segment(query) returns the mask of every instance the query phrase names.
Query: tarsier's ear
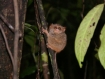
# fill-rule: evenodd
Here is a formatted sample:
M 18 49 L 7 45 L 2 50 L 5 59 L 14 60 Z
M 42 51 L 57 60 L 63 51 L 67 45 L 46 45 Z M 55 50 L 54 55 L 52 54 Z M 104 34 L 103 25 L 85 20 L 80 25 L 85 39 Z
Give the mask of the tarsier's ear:
M 64 31 L 65 33 L 66 27 L 63 27 L 62 31 L 63 29 L 63 33 Z
M 50 24 L 53 25 L 53 23 Z
M 53 22 L 52 24 L 51 22 L 50 27 L 53 26 Z
M 50 24 L 49 29 L 53 27 L 54 24 L 52 24 L 54 23 Z

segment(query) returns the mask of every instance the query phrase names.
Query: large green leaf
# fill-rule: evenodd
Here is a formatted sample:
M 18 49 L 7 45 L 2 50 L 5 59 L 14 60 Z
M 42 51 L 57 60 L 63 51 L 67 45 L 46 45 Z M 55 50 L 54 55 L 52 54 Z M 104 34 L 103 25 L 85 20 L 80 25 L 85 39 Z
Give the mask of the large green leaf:
M 101 14 L 103 10 L 104 4 L 100 4 L 96 6 L 91 10 L 90 10 L 86 16 L 84 18 L 80 25 L 76 36 L 75 45 L 75 53 L 80 66 L 81 68 L 82 66 L 81 62 L 83 62 L 85 54 L 86 54 L 88 47 L 90 43 L 92 37 L 94 33 L 94 31 L 95 29 Z
M 100 38 L 101 43 L 98 53 L 99 59 L 101 63 L 105 70 L 105 25 L 104 25 L 101 31 Z

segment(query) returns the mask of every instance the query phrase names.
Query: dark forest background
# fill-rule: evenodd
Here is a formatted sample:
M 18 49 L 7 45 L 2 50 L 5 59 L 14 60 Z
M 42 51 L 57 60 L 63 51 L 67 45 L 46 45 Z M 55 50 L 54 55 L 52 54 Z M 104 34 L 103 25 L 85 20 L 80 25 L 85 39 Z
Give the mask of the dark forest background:
M 67 0 L 42 0 L 43 5 L 45 13 L 46 20 L 49 26 L 52 23 L 57 23 L 62 25 L 66 27 L 67 40 L 67 44 L 65 48 L 61 53 L 57 54 L 57 61 L 60 74 L 62 78 L 63 79 L 105 79 L 105 71 L 103 67 L 101 65 L 99 61 L 95 56 L 96 52 L 93 50 L 97 47 L 98 48 L 100 44 L 99 38 L 99 34 L 101 29 L 105 22 L 105 9 L 98 23 L 95 33 L 93 37 L 89 48 L 84 60 L 82 69 L 81 67 L 80 69 L 75 55 L 74 46 L 75 39 L 78 28 L 82 20 L 81 13 L 85 16 L 88 12 L 90 10 L 95 6 L 104 2 L 104 0 Z M 37 55 L 40 51 L 39 48 L 40 48 L 38 44 L 38 31 L 35 16 L 34 4 L 33 0 L 28 0 L 27 10 L 26 17 L 24 34 L 24 38 L 23 51 L 21 64 L 20 75 L 20 79 L 35 79 L 37 73 L 36 64 L 37 66 L 35 58 L 33 54 Z M 43 76 L 42 72 L 41 74 L 41 78 Z M 84 4 L 84 8 L 83 5 L 83 3 Z M 82 2 L 84 1 L 84 3 Z M 84 9 L 84 12 L 83 10 Z

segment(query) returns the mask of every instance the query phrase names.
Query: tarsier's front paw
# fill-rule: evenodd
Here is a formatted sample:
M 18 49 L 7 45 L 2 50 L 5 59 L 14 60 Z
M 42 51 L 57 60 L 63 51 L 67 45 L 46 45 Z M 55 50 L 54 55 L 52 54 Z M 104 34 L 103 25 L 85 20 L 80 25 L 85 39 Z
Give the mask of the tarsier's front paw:
M 48 32 L 46 28 L 45 30 L 42 26 L 42 33 L 47 33 Z

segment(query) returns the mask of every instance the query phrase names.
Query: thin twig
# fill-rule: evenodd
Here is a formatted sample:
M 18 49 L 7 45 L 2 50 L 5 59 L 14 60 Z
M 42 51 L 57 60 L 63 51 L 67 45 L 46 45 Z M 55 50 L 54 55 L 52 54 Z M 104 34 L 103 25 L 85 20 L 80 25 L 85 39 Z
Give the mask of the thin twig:
M 54 79 L 60 79 L 60 76 L 58 71 L 58 67 L 56 59 L 56 53 L 55 52 L 51 52 L 50 54 L 53 60 L 52 61 L 52 66 L 54 75 Z
M 38 8 L 38 9 L 40 16 L 39 16 L 41 20 L 40 20 L 43 27 L 46 28 L 47 28 L 47 23 L 45 19 L 45 16 L 42 4 L 42 1 L 40 0 L 36 0 L 36 1 Z M 46 39 L 46 38 L 45 37 L 45 39 Z
M 11 50 L 10 50 L 6 36 L 2 27 L 0 23 L 0 26 L 1 32 L 5 41 L 6 47 L 10 57 L 12 62 L 13 67 L 14 66 L 14 62 Z
M 39 16 L 38 8 L 36 0 L 34 0 L 34 6 L 35 4 L 34 8 L 35 6 L 35 11 L 36 19 L 39 31 L 42 31 L 41 30 L 41 24 Z M 38 32 L 40 33 L 42 32 Z
M 41 43 L 40 44 L 41 41 L 40 37 L 41 33 L 41 29 L 40 31 L 41 27 L 41 23 L 40 23 L 38 11 L 36 1 L 34 0 L 34 3 L 35 11 L 37 26 L 38 24 L 39 35 L 37 35 L 39 39 L 39 45 L 41 48 L 41 44 L 40 46 Z M 40 79 L 40 60 L 41 62 L 40 52 L 38 52 L 38 56 L 37 65 L 37 74 L 36 79 Z
M 18 77 L 18 50 L 19 52 L 18 48 L 19 36 L 19 13 L 18 4 L 18 0 L 13 0 L 14 7 L 15 21 L 15 25 L 14 38 L 14 71 L 13 69 L 14 73 L 13 71 L 14 76 L 13 74 L 13 79 L 18 79 L 19 75 Z
M 86 63 L 84 75 L 84 79 L 86 79 L 87 71 L 88 61 L 86 61 Z
M 49 48 L 48 47 L 48 51 L 50 55 L 50 59 L 53 60 L 51 62 L 53 70 L 54 78 L 55 79 L 60 79 L 60 77 L 58 73 L 59 73 L 58 70 L 57 63 L 55 61 L 55 52 Z M 42 27 L 46 29 L 47 27 L 47 23 L 45 19 L 44 10 L 43 11 L 42 1 L 40 0 L 36 0 L 38 8 L 39 13 L 40 17 L 39 15 L 40 19 L 41 22 L 42 26 Z M 45 41 L 47 42 L 47 36 L 44 34 Z
M 41 54 L 44 53 L 46 53 L 47 56 L 47 54 L 46 45 L 43 37 L 41 33 L 41 26 L 40 15 L 38 9 L 38 5 L 36 1 L 37 0 L 34 0 L 34 4 L 35 10 L 36 19 L 39 31 L 39 36 L 38 34 L 39 38 L 39 45 L 41 49 Z M 46 66 L 41 66 L 43 67 L 43 71 L 44 79 L 50 79 L 49 75 L 50 77 L 49 73 L 48 62 L 42 61 L 42 65 L 44 65 Z M 40 53 L 38 53 L 38 70 L 37 79 L 40 79 Z M 46 59 L 48 60 L 47 57 Z M 46 63 L 47 65 L 45 65 Z
M 83 3 L 81 15 L 82 19 L 84 18 L 84 11 L 85 5 L 84 0 L 82 0 L 82 4 Z
M 7 25 L 12 32 L 14 32 L 14 27 L 5 19 L 3 15 L 0 14 L 0 17 L 3 22 Z
M 40 64 L 41 66 L 40 62 L 41 64 L 41 59 L 40 52 L 38 52 L 38 60 L 37 58 L 38 68 L 37 79 L 40 79 Z M 39 44 L 41 47 L 40 43 L 40 39 L 39 42 Z

